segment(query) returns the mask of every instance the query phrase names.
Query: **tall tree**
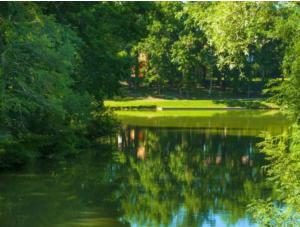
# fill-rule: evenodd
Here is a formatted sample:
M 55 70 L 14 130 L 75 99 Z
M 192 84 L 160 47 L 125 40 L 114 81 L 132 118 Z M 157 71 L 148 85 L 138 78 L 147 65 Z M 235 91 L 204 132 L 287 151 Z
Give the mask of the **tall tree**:
M 75 75 L 76 86 L 81 90 L 87 91 L 98 99 L 102 99 L 105 97 L 111 97 L 118 92 L 120 81 L 130 75 L 130 69 L 135 59 L 130 55 L 130 51 L 135 42 L 144 34 L 144 27 L 146 22 L 143 15 L 146 14 L 148 9 L 152 7 L 149 3 L 137 3 L 137 4 L 118 2 L 111 3 L 100 2 L 98 3 L 51 3 L 41 4 L 45 13 L 55 15 L 58 21 L 71 27 L 77 34 L 83 42 L 79 51 L 81 60 L 81 64 Z
M 268 77 L 273 77 L 280 76 L 280 65 L 282 58 L 282 52 L 278 40 L 269 34 L 274 30 L 276 18 L 280 12 L 276 3 L 257 3 L 253 2 L 245 3 L 224 2 L 220 3 L 201 4 L 196 3 L 191 5 L 190 11 L 197 23 L 204 31 L 210 44 L 214 49 L 214 53 L 218 60 L 217 65 L 220 70 L 224 70 L 232 77 L 228 79 L 233 81 L 233 86 L 236 91 L 240 88 L 246 89 L 242 87 L 240 82 L 244 81 L 249 85 L 254 77 L 259 77 L 264 80 Z M 272 59 L 272 63 L 266 59 Z

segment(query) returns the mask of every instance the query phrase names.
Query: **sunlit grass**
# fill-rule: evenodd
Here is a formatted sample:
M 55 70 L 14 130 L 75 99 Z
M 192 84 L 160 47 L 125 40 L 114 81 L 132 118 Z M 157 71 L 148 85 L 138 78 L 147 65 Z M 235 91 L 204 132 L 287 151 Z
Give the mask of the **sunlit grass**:
M 120 101 L 106 101 L 104 102 L 105 106 L 112 107 L 131 107 L 146 106 L 167 107 L 214 107 L 218 107 L 223 108 L 227 106 L 226 104 L 216 103 L 215 103 L 211 100 L 152 100 L 142 99 L 144 100 L 140 100 Z
M 276 108 L 277 106 L 273 104 L 267 102 L 263 99 L 239 99 L 217 100 L 176 100 L 154 99 L 139 99 L 137 100 L 117 101 L 111 100 L 107 100 L 103 103 L 106 107 L 119 108 L 140 108 L 144 107 L 163 108 L 215 108 L 224 109 L 232 107 L 242 107 L 251 109 L 252 108 Z

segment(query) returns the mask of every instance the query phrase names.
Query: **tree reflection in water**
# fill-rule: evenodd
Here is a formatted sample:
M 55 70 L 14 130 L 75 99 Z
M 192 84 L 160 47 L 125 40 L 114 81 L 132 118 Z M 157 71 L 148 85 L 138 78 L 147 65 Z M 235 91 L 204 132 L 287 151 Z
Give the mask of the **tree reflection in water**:
M 267 185 L 263 182 L 264 176 L 261 167 L 264 163 L 262 155 L 257 153 L 255 144 L 261 140 L 257 137 L 237 136 L 229 136 L 225 133 L 211 135 L 209 131 L 185 129 L 166 129 L 127 127 L 120 134 L 119 146 L 121 150 L 117 154 L 123 157 L 123 179 L 121 190 L 121 206 L 124 213 L 123 219 L 139 226 L 175 225 L 180 226 L 200 226 L 204 224 L 215 224 L 220 220 L 225 224 L 235 224 L 243 220 L 245 225 L 250 225 L 251 221 L 246 215 L 246 206 L 253 198 L 261 198 L 268 194 Z
M 0 226 L 32 227 L 49 226 L 165 226 L 222 226 L 226 225 L 247 226 L 252 226 L 251 220 L 246 214 L 246 206 L 254 200 L 266 198 L 274 194 L 270 189 L 273 185 L 277 189 L 281 187 L 285 196 L 287 191 L 298 193 L 298 184 L 292 183 L 297 181 L 299 174 L 298 153 L 288 153 L 282 151 L 277 157 L 284 162 L 275 162 L 272 175 L 281 176 L 279 183 L 266 181 L 262 166 L 266 164 L 262 153 L 257 152 L 256 144 L 262 139 L 253 136 L 253 131 L 247 134 L 246 129 L 242 132 L 237 128 L 219 129 L 221 130 L 180 128 L 126 127 L 124 123 L 123 129 L 115 138 L 111 138 L 113 145 L 105 145 L 93 146 L 89 149 L 82 150 L 77 158 L 51 162 L 47 160 L 18 173 L 1 173 L 0 178 Z M 299 203 L 296 195 L 284 199 L 295 207 Z M 298 150 L 300 134 L 295 132 L 293 150 Z M 259 204 L 253 208 L 259 211 L 264 210 L 265 206 Z M 266 146 L 270 152 L 274 150 L 271 142 L 271 147 Z M 282 188 L 280 182 L 285 182 L 286 187 Z M 285 148 L 285 146 L 274 144 L 279 148 Z
M 117 218 L 123 215 L 120 210 L 118 201 L 114 200 L 113 192 L 117 189 L 119 185 L 117 181 L 119 170 L 118 166 L 111 157 L 113 152 L 112 147 L 107 145 L 101 145 L 89 150 L 85 150 L 78 159 L 66 160 L 62 160 L 53 163 L 48 160 L 39 164 L 21 173 L 1 173 L 0 178 L 0 227 L 46 227 L 61 226 L 65 227 L 84 226 L 106 226 L 121 227 L 129 226 L 128 223 L 122 222 Z

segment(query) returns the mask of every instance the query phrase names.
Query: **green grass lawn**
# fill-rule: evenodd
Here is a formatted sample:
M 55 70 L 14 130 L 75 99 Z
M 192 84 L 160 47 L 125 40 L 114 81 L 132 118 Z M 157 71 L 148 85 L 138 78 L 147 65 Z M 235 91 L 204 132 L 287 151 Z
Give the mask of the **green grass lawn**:
M 239 111 L 233 110 L 229 110 L 223 109 L 225 110 L 207 110 L 203 111 L 193 110 L 185 110 L 179 111 L 173 110 L 157 111 L 145 110 L 147 111 L 141 110 L 143 111 L 135 110 L 118 110 L 114 113 L 120 117 L 133 117 L 150 118 L 154 118 L 161 117 L 159 118 L 170 117 L 198 117 L 227 116 L 233 116 L 238 117 L 245 116 L 249 117 L 249 116 L 253 117 L 272 116 L 279 113 L 279 111 L 277 110 L 259 110 L 261 111 L 255 110 L 237 110 Z
M 278 108 L 275 104 L 268 103 L 265 99 L 237 99 L 215 100 L 177 100 L 155 99 L 136 99 L 138 100 L 118 101 L 108 100 L 103 103 L 106 107 L 123 109 L 128 108 L 141 108 L 145 107 L 162 108 L 206 108 L 215 108 L 224 109 L 232 107 L 238 107 L 250 109 L 263 108 Z

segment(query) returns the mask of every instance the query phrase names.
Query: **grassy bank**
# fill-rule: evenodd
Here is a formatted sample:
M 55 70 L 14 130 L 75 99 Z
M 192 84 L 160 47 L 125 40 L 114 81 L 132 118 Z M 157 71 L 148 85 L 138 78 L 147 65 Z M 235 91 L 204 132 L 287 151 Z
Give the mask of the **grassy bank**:
M 103 103 L 106 107 L 118 109 L 133 109 L 154 108 L 152 109 L 163 108 L 167 109 L 169 108 L 190 109 L 194 108 L 219 109 L 240 108 L 253 109 L 273 109 L 278 107 L 275 104 L 269 103 L 264 99 L 235 99 L 213 100 L 179 100 L 157 99 L 138 99 L 134 100 L 125 100 L 119 101 L 111 100 L 107 100 Z

